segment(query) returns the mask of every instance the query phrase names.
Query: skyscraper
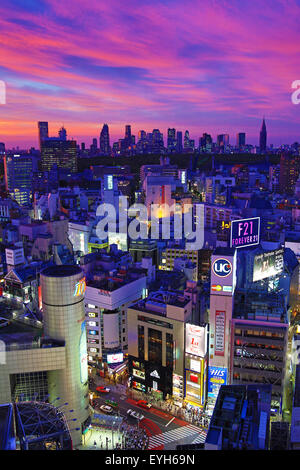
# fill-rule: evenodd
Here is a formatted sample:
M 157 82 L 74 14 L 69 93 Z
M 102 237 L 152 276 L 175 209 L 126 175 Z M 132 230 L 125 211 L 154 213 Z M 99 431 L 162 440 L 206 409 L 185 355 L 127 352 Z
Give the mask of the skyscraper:
M 266 151 L 267 143 L 267 134 L 265 120 L 263 117 L 263 121 L 260 133 L 260 142 L 259 147 L 260 145 L 260 151 L 262 152 Z
M 39 143 L 40 149 L 42 152 L 42 142 L 46 139 L 48 138 L 48 122 L 44 122 L 40 121 L 38 122 L 39 136 Z
M 37 164 L 36 157 L 31 155 L 6 155 L 4 159 L 5 181 L 7 190 L 10 194 L 12 198 L 16 200 L 21 205 L 29 204 L 32 188 L 32 183 L 33 173 L 37 168 Z
M 101 131 L 100 136 L 100 150 L 103 154 L 108 155 L 110 152 L 109 133 L 109 128 L 107 124 L 104 124 Z
M 184 146 L 185 150 L 187 147 L 188 149 L 190 145 L 189 132 L 190 131 L 186 130 L 184 136 Z
M 181 153 L 182 151 L 183 146 L 182 145 L 182 131 L 177 131 L 177 137 L 176 148 L 177 152 Z
M 125 128 L 125 148 L 128 148 L 131 144 L 132 143 L 131 136 L 131 125 L 126 125 Z
M 175 128 L 168 128 L 167 139 L 167 148 L 170 153 L 176 149 L 176 132 Z
M 280 161 L 279 186 L 279 192 L 282 194 L 287 194 L 292 195 L 294 194 L 295 186 L 299 176 L 300 172 L 300 156 L 298 155 L 293 156 L 286 154 L 282 154 Z
M 237 133 L 236 138 L 236 146 L 239 148 L 244 147 L 246 144 L 246 134 L 244 133 Z
M 77 171 L 77 149 L 76 140 L 69 140 L 64 141 L 60 139 L 52 139 L 54 138 L 43 141 L 42 145 L 41 156 L 41 167 L 42 171 L 49 171 L 55 165 L 59 168 L 69 169 L 72 173 Z
M 67 139 L 67 132 L 65 128 L 64 127 L 63 125 L 59 130 L 59 137 L 61 140 L 66 141 Z

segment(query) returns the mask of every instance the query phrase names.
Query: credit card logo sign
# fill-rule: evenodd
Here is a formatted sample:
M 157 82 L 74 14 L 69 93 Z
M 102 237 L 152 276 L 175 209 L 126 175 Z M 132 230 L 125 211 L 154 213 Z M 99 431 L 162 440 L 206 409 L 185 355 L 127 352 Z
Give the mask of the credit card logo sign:
M 218 285 L 212 285 L 212 291 L 221 291 L 222 290 L 222 286 Z
M 212 268 L 215 275 L 219 277 L 226 277 L 230 275 L 232 271 L 232 265 L 230 261 L 224 258 L 220 258 L 216 260 L 215 260 Z

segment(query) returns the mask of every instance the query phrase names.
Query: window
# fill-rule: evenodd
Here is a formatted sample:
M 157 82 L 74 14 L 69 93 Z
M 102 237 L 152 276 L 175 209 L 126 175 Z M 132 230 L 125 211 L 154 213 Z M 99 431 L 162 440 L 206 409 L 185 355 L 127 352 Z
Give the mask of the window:
M 158 330 L 156 330 L 149 328 L 148 331 L 148 345 L 149 361 L 157 364 L 161 364 L 162 358 L 162 332 Z

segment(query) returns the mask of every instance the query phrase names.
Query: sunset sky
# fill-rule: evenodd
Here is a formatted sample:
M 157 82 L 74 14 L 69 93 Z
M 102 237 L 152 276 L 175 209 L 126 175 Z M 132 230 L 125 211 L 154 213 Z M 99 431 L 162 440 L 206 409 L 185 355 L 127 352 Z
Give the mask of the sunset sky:
M 7 103 L 0 106 L 0 141 L 9 146 L 38 146 L 37 120 L 49 121 L 50 134 L 55 135 L 63 123 L 71 137 L 90 146 L 93 136 L 98 138 L 103 122 L 109 123 L 111 143 L 124 135 L 125 124 L 131 124 L 134 135 L 142 128 L 148 132 L 158 127 L 165 137 L 168 126 L 184 132 L 187 128 L 198 146 L 198 138 L 204 132 L 210 132 L 215 139 L 217 133 L 230 133 L 230 143 L 234 144 L 236 132 L 247 132 L 247 143 L 257 144 L 262 117 L 266 118 L 268 143 L 279 144 L 300 141 L 300 106 L 291 103 L 291 83 L 300 78 L 300 1 L 296 0 L 215 0 L 87 0 L 0 0 L 0 79 L 7 84 Z

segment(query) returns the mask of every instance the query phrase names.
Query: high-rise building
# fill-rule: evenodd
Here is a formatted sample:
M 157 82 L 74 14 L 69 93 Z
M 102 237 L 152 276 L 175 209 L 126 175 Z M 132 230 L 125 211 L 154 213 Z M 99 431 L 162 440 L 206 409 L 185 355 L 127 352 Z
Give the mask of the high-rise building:
M 176 146 L 176 148 L 177 152 L 181 153 L 182 151 L 183 146 L 182 141 L 182 131 L 177 131 Z
M 51 266 L 41 272 L 41 291 L 42 295 L 44 327 L 45 335 L 64 343 L 67 368 L 59 368 L 48 372 L 48 387 L 50 395 L 50 401 L 53 402 L 57 397 L 61 397 L 62 403 L 68 403 L 68 407 L 65 412 L 67 419 L 76 418 L 80 429 L 71 433 L 75 445 L 81 444 L 81 437 L 86 423 L 89 418 L 88 393 L 87 340 L 84 303 L 85 285 L 84 273 L 79 266 Z
M 176 132 L 175 128 L 168 128 L 167 141 L 167 148 L 170 153 L 176 149 Z
M 39 143 L 40 149 L 42 152 L 42 142 L 48 138 L 48 122 L 44 122 L 40 121 L 38 122 L 39 136 Z
M 267 145 L 267 132 L 266 127 L 265 120 L 263 117 L 263 121 L 260 133 L 260 144 L 259 142 L 260 151 L 262 152 L 266 151 Z
M 41 159 L 41 169 L 44 171 L 50 171 L 55 164 L 59 168 L 68 169 L 72 172 L 77 172 L 77 145 L 75 140 L 66 140 L 66 141 L 58 139 L 49 139 L 42 142 Z
M 107 124 L 104 124 L 101 131 L 100 136 L 100 150 L 103 154 L 108 155 L 110 152 L 109 132 L 109 128 Z
M 30 203 L 32 187 L 33 172 L 37 170 L 37 162 L 35 156 L 24 154 L 26 155 L 6 155 L 4 159 L 5 181 L 7 190 L 13 199 L 14 199 L 21 205 Z
M 229 134 L 221 134 L 217 136 L 217 146 L 219 147 L 223 147 L 223 148 L 229 145 Z
M 294 194 L 295 186 L 299 176 L 300 172 L 300 156 L 298 155 L 293 156 L 283 153 L 280 160 L 279 181 L 279 192 L 283 194 Z
M 6 154 L 5 153 L 5 144 L 4 143 L 0 143 L 0 155 Z
M 239 148 L 244 147 L 246 144 L 246 134 L 244 133 L 237 133 L 236 138 L 236 146 Z
M 131 125 L 126 125 L 125 128 L 125 148 L 127 148 L 132 144 L 131 133 Z
M 65 128 L 64 127 L 63 125 L 59 130 L 59 137 L 61 140 L 66 141 L 67 139 L 67 132 Z
M 185 149 L 190 147 L 190 143 L 189 132 L 190 131 L 186 130 L 184 136 L 184 147 Z

